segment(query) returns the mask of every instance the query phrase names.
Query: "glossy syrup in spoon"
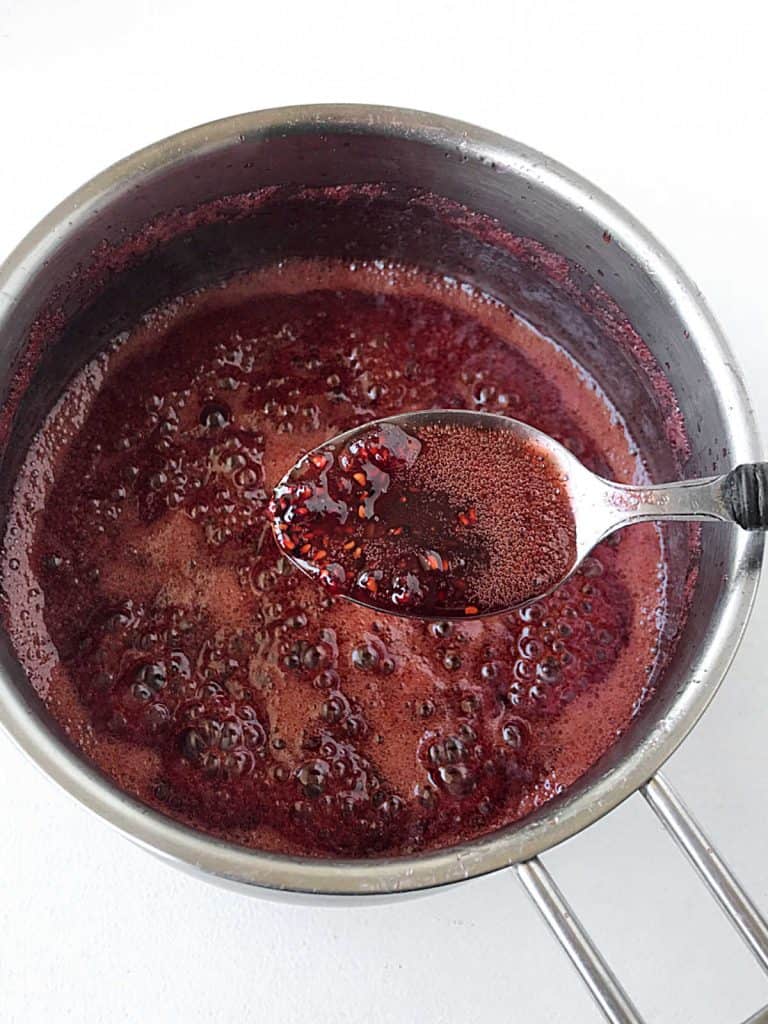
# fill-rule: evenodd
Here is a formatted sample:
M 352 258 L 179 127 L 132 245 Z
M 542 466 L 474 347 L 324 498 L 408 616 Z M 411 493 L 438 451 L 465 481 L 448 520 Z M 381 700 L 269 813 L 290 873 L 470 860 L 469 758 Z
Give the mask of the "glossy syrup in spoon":
M 452 409 L 406 414 L 369 423 L 334 438 L 302 457 L 276 487 L 269 509 L 278 546 L 303 570 L 316 577 L 332 592 L 381 610 L 424 618 L 456 618 L 500 613 L 545 595 L 570 576 L 593 547 L 614 530 L 634 522 L 661 519 L 711 519 L 733 521 L 748 529 L 765 528 L 768 486 L 766 464 L 743 466 L 724 476 L 657 486 L 635 487 L 610 482 L 590 472 L 565 447 L 529 425 L 501 416 Z

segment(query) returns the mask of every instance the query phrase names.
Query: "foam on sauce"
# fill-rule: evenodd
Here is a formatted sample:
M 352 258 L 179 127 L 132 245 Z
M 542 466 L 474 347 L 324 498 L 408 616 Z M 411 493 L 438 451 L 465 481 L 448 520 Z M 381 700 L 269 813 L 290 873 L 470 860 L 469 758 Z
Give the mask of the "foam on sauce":
M 74 377 L 31 447 L 14 491 L 2 553 L 3 606 L 9 632 L 32 683 L 74 743 L 119 786 L 162 811 L 199 828 L 262 849 L 317 855 L 394 854 L 447 845 L 514 821 L 573 782 L 611 746 L 654 681 L 664 618 L 664 557 L 657 529 L 636 526 L 597 548 L 580 573 L 544 600 L 490 620 L 423 623 L 394 618 L 330 595 L 288 564 L 272 540 L 266 509 L 271 489 L 301 453 L 362 422 L 415 409 L 457 407 L 504 413 L 529 422 L 568 446 L 591 469 L 627 483 L 646 479 L 627 427 L 596 386 L 565 353 L 505 308 L 477 291 L 403 267 L 302 263 L 272 268 L 181 299 L 154 314 Z

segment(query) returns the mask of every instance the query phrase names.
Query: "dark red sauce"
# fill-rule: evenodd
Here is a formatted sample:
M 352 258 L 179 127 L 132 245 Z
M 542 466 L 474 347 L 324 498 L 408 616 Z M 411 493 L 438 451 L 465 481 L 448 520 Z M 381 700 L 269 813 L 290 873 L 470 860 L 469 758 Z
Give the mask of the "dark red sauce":
M 663 554 L 655 527 L 636 527 L 596 549 L 577 575 L 546 598 L 511 613 L 481 620 L 419 622 L 383 614 L 337 597 L 295 568 L 273 542 L 267 502 L 287 466 L 328 438 L 365 422 L 415 409 L 454 407 L 507 413 L 553 435 L 595 471 L 626 481 L 643 472 L 630 439 L 610 404 L 566 355 L 509 312 L 476 292 L 404 269 L 298 263 L 232 282 L 157 312 L 73 379 L 30 450 L 15 490 L 2 552 L 3 607 L 11 637 L 28 675 L 72 742 L 119 786 L 160 810 L 199 828 L 255 847 L 311 855 L 397 853 L 447 845 L 514 821 L 579 777 L 616 739 L 655 680 L 664 615 Z
M 269 508 L 278 545 L 306 572 L 316 577 L 331 593 L 342 594 L 375 608 L 427 617 L 462 617 L 508 610 L 543 594 L 566 575 L 576 559 L 575 526 L 565 481 L 545 449 L 500 429 L 472 422 L 454 423 L 437 420 L 403 427 L 390 421 L 366 425 L 305 455 L 277 487 Z

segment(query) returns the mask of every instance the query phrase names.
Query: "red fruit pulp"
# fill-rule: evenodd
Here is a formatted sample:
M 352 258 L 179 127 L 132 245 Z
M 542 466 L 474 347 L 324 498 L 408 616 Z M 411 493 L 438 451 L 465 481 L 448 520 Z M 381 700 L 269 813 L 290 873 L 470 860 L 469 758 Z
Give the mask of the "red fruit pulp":
M 452 423 L 438 419 L 404 427 L 388 421 L 365 426 L 304 456 L 275 490 L 269 509 L 279 547 L 332 593 L 345 595 L 372 607 L 424 617 L 461 617 L 505 611 L 542 595 L 565 576 L 576 559 L 575 524 L 564 478 L 546 450 L 499 428 L 475 423 Z
M 658 530 L 638 526 L 598 548 L 576 576 L 543 600 L 498 617 L 426 623 L 382 614 L 332 595 L 295 568 L 272 541 L 267 497 L 287 467 L 327 438 L 371 420 L 423 408 L 463 408 L 509 413 L 564 442 L 589 468 L 621 480 L 643 477 L 642 465 L 620 417 L 570 357 L 507 310 L 476 291 L 404 268 L 296 262 L 178 300 L 108 348 L 72 380 L 31 447 L 15 489 L 2 551 L 3 608 L 8 629 L 27 674 L 72 742 L 121 788 L 196 828 L 259 848 L 316 856 L 392 854 L 445 846 L 511 823 L 570 784 L 613 744 L 652 685 L 663 657 L 664 559 Z

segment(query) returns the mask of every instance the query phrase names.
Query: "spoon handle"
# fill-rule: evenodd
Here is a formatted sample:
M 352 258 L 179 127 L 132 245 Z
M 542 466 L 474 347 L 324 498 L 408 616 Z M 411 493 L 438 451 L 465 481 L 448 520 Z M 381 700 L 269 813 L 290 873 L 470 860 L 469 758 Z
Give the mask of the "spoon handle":
M 737 467 L 725 476 L 723 482 L 723 499 L 732 519 L 746 530 L 768 530 L 768 463 L 743 464 Z
M 610 489 L 610 499 L 614 516 L 624 524 L 642 521 L 675 519 L 682 520 L 712 520 L 734 522 L 746 530 L 768 530 L 768 462 L 739 465 L 726 475 L 644 487 L 613 484 Z

